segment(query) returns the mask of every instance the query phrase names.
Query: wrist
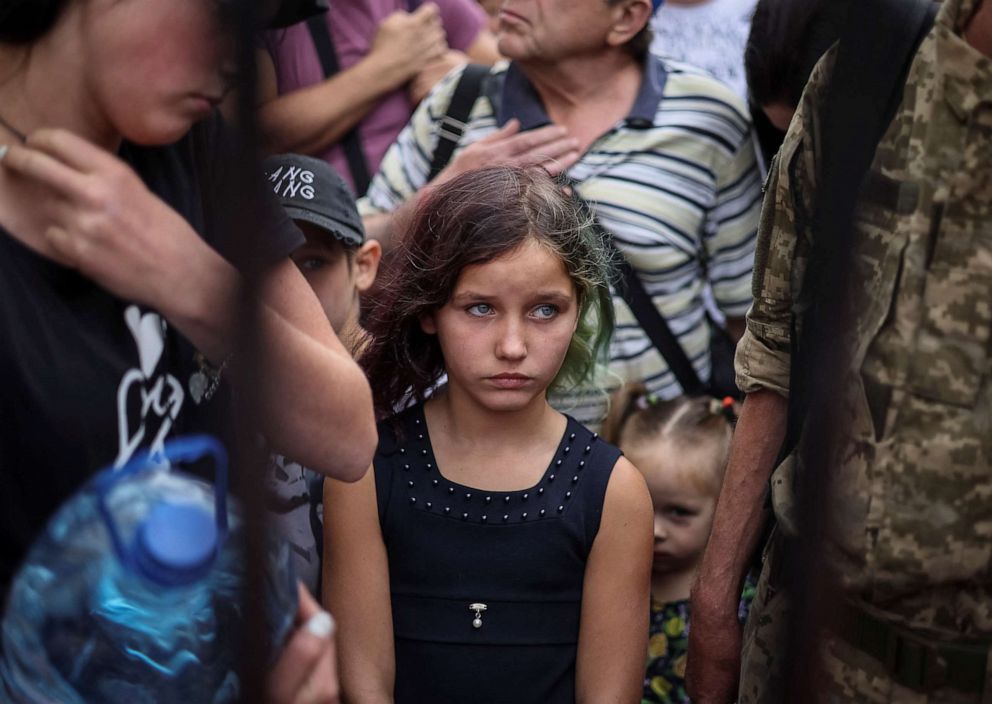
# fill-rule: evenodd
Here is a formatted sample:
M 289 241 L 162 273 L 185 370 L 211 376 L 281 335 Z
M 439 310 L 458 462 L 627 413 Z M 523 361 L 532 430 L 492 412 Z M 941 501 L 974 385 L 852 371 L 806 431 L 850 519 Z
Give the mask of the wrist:
M 736 621 L 739 613 L 740 593 L 732 596 L 726 593 L 720 594 L 708 594 L 694 590 L 691 595 L 693 622 L 714 623 L 723 623 L 731 620 Z
M 707 571 L 704 566 L 697 575 L 691 590 L 691 599 L 693 606 L 695 619 L 695 609 L 699 608 L 702 613 L 715 620 L 736 619 L 738 612 L 741 595 L 741 585 L 743 580 L 725 571 L 718 573 L 712 573 Z
M 167 320 L 177 329 L 215 366 L 221 365 L 230 353 L 232 343 L 236 336 L 237 309 L 240 302 L 241 280 L 238 271 L 216 252 L 204 244 L 205 253 L 201 256 L 190 257 L 187 263 L 182 284 L 167 292 L 163 298 L 164 304 L 159 307 Z
M 375 48 L 355 66 L 365 69 L 367 79 L 379 83 L 384 91 L 396 89 L 408 81 L 412 75 L 408 66 L 394 61 L 384 50 Z

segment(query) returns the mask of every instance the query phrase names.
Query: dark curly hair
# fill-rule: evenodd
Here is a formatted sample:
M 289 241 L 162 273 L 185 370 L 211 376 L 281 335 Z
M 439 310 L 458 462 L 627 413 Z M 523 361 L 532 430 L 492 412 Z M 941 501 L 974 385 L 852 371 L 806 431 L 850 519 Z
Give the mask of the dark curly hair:
M 598 231 L 577 204 L 547 172 L 539 168 L 492 167 L 464 173 L 423 196 L 395 251 L 389 256 L 372 295 L 366 324 L 372 341 L 360 360 L 371 382 L 376 408 L 381 416 L 389 415 L 400 401 L 411 396 L 421 401 L 444 373 L 445 365 L 437 338 L 422 331 L 420 319 L 446 305 L 464 267 L 488 262 L 510 252 L 532 238 L 560 256 L 578 293 L 579 323 L 553 387 L 567 388 L 581 383 L 604 357 L 615 324 L 610 289 L 612 262 Z

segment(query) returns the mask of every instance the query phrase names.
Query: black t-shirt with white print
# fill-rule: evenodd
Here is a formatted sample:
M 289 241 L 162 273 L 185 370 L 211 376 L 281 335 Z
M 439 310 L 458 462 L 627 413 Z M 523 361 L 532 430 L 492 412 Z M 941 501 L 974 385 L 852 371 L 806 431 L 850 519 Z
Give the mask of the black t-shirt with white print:
M 226 415 L 222 393 L 198 403 L 190 389 L 190 377 L 199 369 L 193 347 L 155 311 L 114 296 L 80 274 L 38 256 L 0 228 L 0 516 L 0 605 L 4 604 L 9 583 L 26 552 L 55 510 L 100 468 L 124 463 L 139 449 L 159 449 L 166 440 L 188 433 L 218 431 L 217 420 Z M 200 122 L 181 142 L 165 147 L 123 146 L 120 156 L 134 167 L 149 189 L 183 215 L 208 243 L 242 270 L 257 271 L 283 258 L 302 242 L 302 235 L 275 203 L 265 203 L 263 223 L 255 233 L 240 233 L 238 243 L 220 243 L 208 209 L 210 198 L 204 195 L 223 185 L 224 150 L 219 116 Z

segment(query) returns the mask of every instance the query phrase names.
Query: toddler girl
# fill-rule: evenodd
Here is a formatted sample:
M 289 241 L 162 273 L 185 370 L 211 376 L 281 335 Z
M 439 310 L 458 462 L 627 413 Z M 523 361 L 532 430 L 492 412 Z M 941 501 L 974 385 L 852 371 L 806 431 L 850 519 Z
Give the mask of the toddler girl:
M 654 507 L 654 558 L 652 572 L 650 632 L 647 671 L 644 679 L 642 703 L 659 702 L 666 704 L 688 702 L 684 681 L 689 625 L 689 599 L 690 587 L 707 542 L 732 438 L 733 404 L 706 397 L 682 397 L 668 401 L 659 401 L 640 385 L 628 385 L 616 394 L 603 430 L 604 436 L 621 447 L 625 455 L 645 476 Z M 753 592 L 753 584 L 747 583 L 738 616 L 743 620 Z
M 358 484 L 325 483 L 325 600 L 339 621 L 341 687 L 348 702 L 572 704 L 576 701 L 635 701 L 639 693 L 649 595 L 651 502 L 642 477 L 617 449 L 547 404 L 548 387 L 576 384 L 590 372 L 612 331 L 607 253 L 572 201 L 544 171 L 501 167 L 466 173 L 424 196 L 388 269 L 368 323 L 372 340 L 363 360 L 380 414 L 387 415 L 411 399 L 414 404 L 380 424 L 380 443 L 372 472 Z M 426 398 L 446 374 L 447 382 Z

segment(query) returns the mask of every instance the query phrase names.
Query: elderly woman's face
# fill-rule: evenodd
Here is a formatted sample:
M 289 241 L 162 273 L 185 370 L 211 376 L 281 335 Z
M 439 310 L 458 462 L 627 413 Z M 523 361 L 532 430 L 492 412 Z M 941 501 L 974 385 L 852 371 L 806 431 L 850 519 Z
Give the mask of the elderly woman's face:
M 88 62 L 91 87 L 95 94 L 96 103 L 112 126 L 127 139 L 141 144 L 166 144 L 181 138 L 194 122 L 206 116 L 221 100 L 229 87 L 226 78 L 231 72 L 232 42 L 225 36 L 219 2 L 214 0 L 90 0 L 85 16 L 85 55 L 80 59 Z
M 606 0 L 503 0 L 498 17 L 498 48 L 503 55 L 516 60 L 555 61 L 588 52 L 597 51 L 602 48 L 613 22 L 613 10 Z

